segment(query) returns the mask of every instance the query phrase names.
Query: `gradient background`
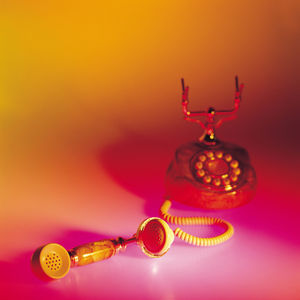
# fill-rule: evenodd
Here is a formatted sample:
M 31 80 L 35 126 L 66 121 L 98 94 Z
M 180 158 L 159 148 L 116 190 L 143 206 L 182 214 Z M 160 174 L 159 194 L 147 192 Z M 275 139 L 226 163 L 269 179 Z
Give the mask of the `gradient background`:
M 298 0 L 246 1 L 53 1 L 47 4 L 32 0 L 1 1 L 0 18 L 0 152 L 0 231 L 0 289 L 2 299 L 200 299 L 300 299 L 299 167 L 300 51 L 300 5 Z M 232 108 L 234 92 L 234 77 L 237 73 L 245 86 L 242 103 L 236 120 L 223 126 L 217 133 L 220 138 L 247 147 L 257 172 L 258 182 L 257 197 L 249 204 L 240 208 L 224 211 L 199 211 L 174 204 L 173 214 L 220 216 L 231 222 L 236 230 L 235 237 L 223 245 L 210 248 L 196 248 L 177 241 L 162 259 L 149 259 L 135 245 L 111 260 L 72 270 L 64 279 L 46 284 L 35 278 L 30 271 L 30 257 L 35 248 L 49 242 L 59 242 L 67 248 L 106 237 L 129 236 L 135 232 L 140 222 L 147 217 L 156 216 L 164 194 L 163 176 L 177 146 L 201 135 L 201 128 L 183 121 L 180 101 L 181 91 L 180 78 L 184 77 L 190 86 L 191 109 L 205 109 L 211 104 L 217 109 Z

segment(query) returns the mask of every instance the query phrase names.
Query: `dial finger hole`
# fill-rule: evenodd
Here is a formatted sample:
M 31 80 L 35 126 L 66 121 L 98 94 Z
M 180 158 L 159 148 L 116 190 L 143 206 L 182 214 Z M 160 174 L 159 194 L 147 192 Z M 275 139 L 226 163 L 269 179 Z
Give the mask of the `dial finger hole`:
M 217 151 L 216 150 L 215 155 L 217 158 L 222 158 L 223 156 L 223 155 L 222 151 Z
M 199 161 L 204 162 L 206 160 L 206 156 L 203 154 L 199 156 Z
M 210 183 L 212 179 L 211 176 L 207 175 L 204 177 L 204 182 L 206 183 Z
M 208 158 L 212 158 L 214 155 L 212 151 L 210 151 L 206 153 L 206 155 Z
M 239 164 L 237 160 L 233 160 L 230 164 L 231 168 L 236 168 L 240 165 Z
M 203 177 L 205 175 L 205 171 L 202 169 L 198 171 L 197 170 L 197 174 L 199 177 Z
M 196 169 L 198 169 L 198 170 L 203 168 L 203 163 L 199 161 L 196 163 Z
M 223 181 L 223 185 L 227 186 L 228 185 L 230 184 L 230 179 L 228 178 L 224 178 Z
M 224 157 L 227 162 L 230 162 L 232 160 L 232 156 L 230 154 L 226 154 Z
M 238 174 L 239 176 L 241 172 L 240 168 L 235 168 L 234 170 L 233 168 L 233 173 L 238 176 Z
M 232 175 L 230 179 L 231 179 L 232 182 L 236 182 L 238 180 L 238 176 L 234 175 Z
M 215 178 L 213 181 L 213 184 L 216 186 L 220 186 L 221 184 L 221 180 L 219 178 Z

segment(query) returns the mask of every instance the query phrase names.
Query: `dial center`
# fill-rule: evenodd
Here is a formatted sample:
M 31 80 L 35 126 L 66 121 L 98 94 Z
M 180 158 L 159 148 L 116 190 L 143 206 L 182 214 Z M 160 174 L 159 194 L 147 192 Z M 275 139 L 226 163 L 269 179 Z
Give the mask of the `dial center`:
M 215 176 L 221 176 L 228 173 L 229 171 L 229 167 L 227 163 L 222 159 L 213 159 L 215 160 L 211 160 L 207 161 L 206 166 L 206 170 L 207 168 L 208 172 Z

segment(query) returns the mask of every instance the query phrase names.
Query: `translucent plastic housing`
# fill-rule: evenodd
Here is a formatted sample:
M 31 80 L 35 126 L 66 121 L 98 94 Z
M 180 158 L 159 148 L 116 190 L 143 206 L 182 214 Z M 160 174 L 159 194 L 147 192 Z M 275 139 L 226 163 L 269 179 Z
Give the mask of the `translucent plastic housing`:
M 103 240 L 101 241 L 93 242 L 78 246 L 68 251 L 70 255 L 72 263 L 72 266 L 81 266 L 93 263 L 99 261 L 107 259 L 116 254 L 117 250 L 116 249 L 116 243 L 113 242 L 113 240 Z

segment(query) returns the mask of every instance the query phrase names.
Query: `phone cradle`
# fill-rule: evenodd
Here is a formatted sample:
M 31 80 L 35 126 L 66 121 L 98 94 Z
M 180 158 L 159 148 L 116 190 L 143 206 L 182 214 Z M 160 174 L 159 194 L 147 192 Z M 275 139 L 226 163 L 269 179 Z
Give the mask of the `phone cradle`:
M 166 178 L 166 197 L 168 198 L 191 206 L 208 209 L 221 209 L 237 207 L 250 201 L 255 196 L 256 182 L 256 177 L 254 168 L 250 165 L 250 159 L 247 150 L 239 146 L 218 140 L 215 136 L 215 130 L 222 125 L 223 122 L 234 119 L 241 100 L 241 94 L 243 86 L 238 84 L 238 77 L 236 77 L 236 88 L 234 105 L 234 109 L 226 111 L 217 111 L 213 108 L 210 108 L 206 111 L 192 112 L 188 111 L 188 86 L 185 86 L 182 78 L 182 86 L 183 90 L 182 99 L 183 112 L 185 116 L 185 120 L 199 124 L 204 129 L 204 133 L 198 141 L 185 144 L 178 148 L 175 153 L 175 157 L 168 168 Z M 204 117 L 206 122 L 193 118 L 195 117 Z

